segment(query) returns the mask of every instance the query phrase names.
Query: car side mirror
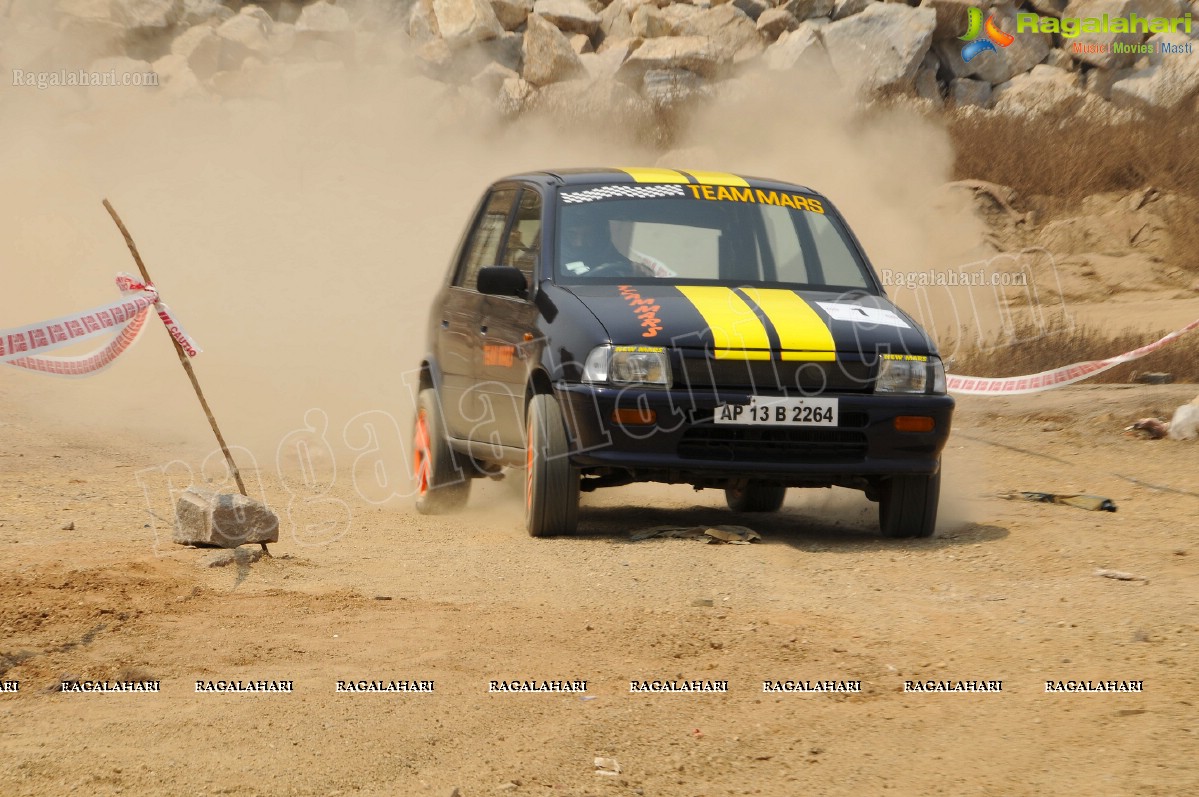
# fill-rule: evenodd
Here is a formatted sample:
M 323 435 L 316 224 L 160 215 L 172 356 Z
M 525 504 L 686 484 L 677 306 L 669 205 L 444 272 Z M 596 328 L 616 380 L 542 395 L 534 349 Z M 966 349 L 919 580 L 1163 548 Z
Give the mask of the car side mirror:
M 525 276 L 519 269 L 509 266 L 487 266 L 479 270 L 477 280 L 477 289 L 479 293 L 491 295 L 510 296 L 525 298 L 528 293 L 528 286 Z

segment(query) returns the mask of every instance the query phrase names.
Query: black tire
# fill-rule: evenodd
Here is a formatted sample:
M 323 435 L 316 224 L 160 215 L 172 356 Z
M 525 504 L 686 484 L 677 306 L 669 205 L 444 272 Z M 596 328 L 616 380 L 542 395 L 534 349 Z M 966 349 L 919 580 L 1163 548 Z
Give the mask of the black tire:
M 580 486 L 580 476 L 569 460 L 569 444 L 562 412 L 557 400 L 551 395 L 539 394 L 532 397 L 527 410 L 527 466 L 525 478 L 526 528 L 532 537 L 573 534 L 577 528 Z
M 934 476 L 895 476 L 882 482 L 879 495 L 879 510 L 880 530 L 883 537 L 894 538 L 927 538 L 934 534 L 938 508 L 941 477 L 939 470 Z
M 786 486 L 778 483 L 754 480 L 750 480 L 744 488 L 725 488 L 726 503 L 731 510 L 739 512 L 774 512 L 779 510 L 783 504 L 786 492 Z
M 419 513 L 427 515 L 446 514 L 461 510 L 467 502 L 472 481 L 458 465 L 455 454 L 449 446 L 436 391 L 430 388 L 420 391 L 413 433 L 414 447 L 414 466 L 413 475 L 416 482 L 416 508 Z

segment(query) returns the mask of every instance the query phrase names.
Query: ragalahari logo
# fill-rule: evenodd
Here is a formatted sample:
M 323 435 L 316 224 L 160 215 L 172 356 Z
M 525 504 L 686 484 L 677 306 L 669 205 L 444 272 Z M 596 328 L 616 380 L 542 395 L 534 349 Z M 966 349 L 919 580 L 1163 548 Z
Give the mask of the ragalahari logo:
M 1007 47 L 1014 41 L 1014 37 L 999 29 L 993 15 L 988 17 L 984 26 L 982 10 L 971 6 L 968 10 L 968 30 L 960 39 L 967 42 L 963 47 L 961 53 L 964 62 L 968 62 L 984 51 L 997 51 L 995 45 L 1002 47 Z M 985 38 L 979 38 L 980 34 L 985 34 Z

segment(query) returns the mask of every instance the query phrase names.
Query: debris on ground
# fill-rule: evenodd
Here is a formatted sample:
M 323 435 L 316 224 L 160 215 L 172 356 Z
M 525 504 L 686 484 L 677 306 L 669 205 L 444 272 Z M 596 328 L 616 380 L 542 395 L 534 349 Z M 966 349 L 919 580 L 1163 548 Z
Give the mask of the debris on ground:
M 61 530 L 67 531 L 71 531 L 75 530 L 75 525 L 74 521 L 70 521 L 62 526 Z
M 761 536 L 755 531 L 746 527 L 730 525 L 712 526 L 694 526 L 686 527 L 662 525 L 630 533 L 630 541 L 640 541 L 653 538 L 670 538 L 703 540 L 710 543 L 746 544 L 761 540 Z
M 1152 417 L 1147 417 L 1139 420 L 1124 429 L 1125 432 L 1140 432 L 1138 436 L 1144 439 L 1161 439 L 1167 436 L 1171 422 Z
M 620 764 L 615 758 L 601 757 L 593 758 L 596 769 L 596 774 L 606 776 L 617 776 L 622 772 Z
M 1143 373 L 1134 373 L 1133 377 L 1133 381 L 1137 383 L 1158 385 L 1165 384 L 1172 384 L 1174 381 L 1174 374 L 1162 372 L 1145 372 Z
M 264 556 L 264 550 L 258 549 L 236 548 L 238 549 L 223 550 L 207 560 L 204 567 L 211 568 L 225 567 L 235 563 L 242 567 L 259 561 Z
M 1098 568 L 1093 573 L 1094 576 L 1108 578 L 1123 581 L 1139 581 L 1148 584 L 1149 582 L 1148 578 L 1122 571 Z
M 1079 494 L 1057 494 L 1042 492 L 1021 491 L 1010 493 L 1003 493 L 1000 497 L 1011 500 L 1017 499 L 1035 502 L 1067 505 L 1092 511 L 1100 511 L 1117 512 L 1117 507 L 1112 499 L 1100 496 Z

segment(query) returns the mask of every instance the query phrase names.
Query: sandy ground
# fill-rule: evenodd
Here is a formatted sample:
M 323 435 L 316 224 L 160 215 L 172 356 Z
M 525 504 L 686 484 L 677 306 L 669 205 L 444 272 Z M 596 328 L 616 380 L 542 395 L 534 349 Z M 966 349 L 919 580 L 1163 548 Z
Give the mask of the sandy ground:
M 421 518 L 399 497 L 382 503 L 345 467 L 304 494 L 299 463 L 253 471 L 249 483 L 284 514 L 284 533 L 269 559 L 245 566 L 205 567 L 213 552 L 174 546 L 159 515 L 169 503 L 168 474 L 181 486 L 206 451 L 184 444 L 53 429 L 8 388 L 0 454 L 0 680 L 19 681 L 19 692 L 0 694 L 0 794 L 452 794 L 720 794 L 1175 795 L 1199 793 L 1199 531 L 1195 444 L 1127 438 L 1123 425 L 1193 398 L 1195 386 L 1078 386 L 1035 397 L 962 400 L 948 451 L 942 523 L 931 541 L 883 541 L 872 535 L 877 511 L 855 492 L 793 491 L 777 516 L 732 515 L 717 492 L 644 485 L 588 496 L 578 538 L 535 540 L 524 536 L 513 490 L 502 482 L 479 484 L 465 515 Z M 629 530 L 660 524 L 748 524 L 763 534 L 762 544 L 733 546 L 678 540 L 628 541 Z M 1116 500 L 1117 514 L 1002 499 L 1011 490 L 1097 493 Z M 159 694 L 72 694 L 55 691 L 62 679 L 160 679 Z M 658 678 L 728 680 L 728 694 L 630 694 L 629 681 Z M 586 694 L 488 694 L 492 679 L 586 679 Z M 434 680 L 432 694 L 337 694 L 337 679 Z M 1003 680 L 999 694 L 904 694 L 910 679 Z M 196 680 L 294 680 L 292 694 L 196 694 Z M 861 680 L 861 694 L 765 694 L 763 680 Z M 1045 694 L 1045 680 L 1143 680 L 1141 694 Z M 619 776 L 595 775 L 596 755 L 619 760 Z M 1127 571 L 1148 581 L 1120 581 L 1095 576 L 1097 567 Z

